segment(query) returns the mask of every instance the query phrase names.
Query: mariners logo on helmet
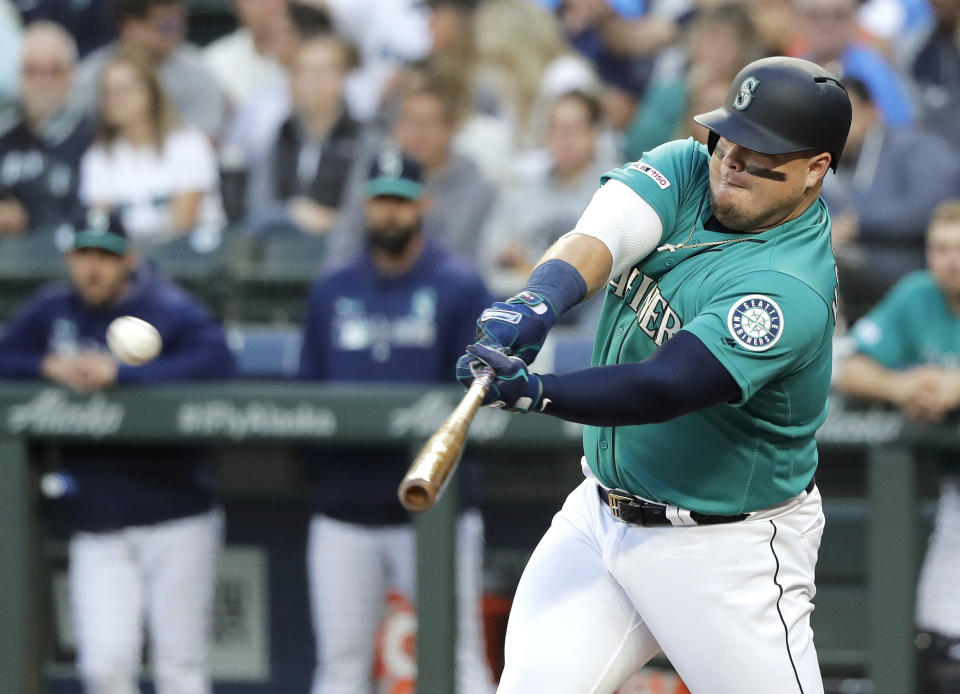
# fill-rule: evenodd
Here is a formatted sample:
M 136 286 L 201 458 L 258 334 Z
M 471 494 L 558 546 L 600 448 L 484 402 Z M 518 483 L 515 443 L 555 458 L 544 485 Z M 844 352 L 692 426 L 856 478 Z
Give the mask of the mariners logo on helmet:
M 744 110 L 748 108 L 753 98 L 753 93 L 759 84 L 759 80 L 751 75 L 742 82 L 737 95 L 733 103 L 733 107 L 738 110 Z
M 770 298 L 764 295 L 754 294 L 743 297 L 732 306 L 728 314 L 728 329 L 735 339 L 748 350 L 756 352 L 766 351 L 774 346 L 781 336 L 783 327 L 782 313 L 779 306 Z

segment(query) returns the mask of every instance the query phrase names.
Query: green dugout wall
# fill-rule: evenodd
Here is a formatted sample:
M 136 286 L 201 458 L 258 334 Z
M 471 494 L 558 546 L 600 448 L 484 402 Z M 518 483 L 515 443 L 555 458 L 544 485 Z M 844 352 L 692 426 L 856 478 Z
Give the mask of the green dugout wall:
M 7 694 L 40 694 L 41 674 L 37 581 L 40 549 L 35 508 L 37 484 L 30 453 L 31 443 L 73 441 L 169 443 L 256 444 L 330 443 L 339 445 L 401 442 L 416 450 L 453 408 L 462 390 L 444 388 L 241 383 L 118 389 L 87 397 L 40 384 L 4 383 L 0 389 L 0 625 L 0 692 Z M 855 587 L 864 637 L 857 643 L 818 644 L 824 666 L 861 668 L 873 682 L 875 694 L 907 694 L 913 691 L 915 675 L 913 604 L 917 564 L 921 550 L 916 495 L 916 470 L 910 450 L 914 445 L 960 448 L 956 425 L 917 426 L 887 411 L 849 409 L 836 401 L 820 436 L 821 449 L 867 449 L 867 490 L 862 528 L 866 536 L 861 585 Z M 420 692 L 453 692 L 454 591 L 453 568 L 455 495 L 450 492 L 435 509 L 415 519 L 420 546 L 418 569 Z M 511 415 L 484 409 L 470 431 L 473 444 L 534 450 L 568 445 L 575 451 L 581 429 L 548 417 Z M 849 601 L 823 592 L 813 617 L 818 636 L 849 629 Z M 825 498 L 828 538 L 831 531 L 831 498 Z M 832 553 L 843 556 L 842 536 Z

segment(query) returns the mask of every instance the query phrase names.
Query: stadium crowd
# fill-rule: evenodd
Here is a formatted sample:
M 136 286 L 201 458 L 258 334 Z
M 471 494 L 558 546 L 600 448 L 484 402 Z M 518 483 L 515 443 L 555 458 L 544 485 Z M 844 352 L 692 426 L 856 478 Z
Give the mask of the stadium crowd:
M 297 234 L 325 236 L 323 263 L 340 263 L 361 245 L 363 175 L 378 150 L 396 146 L 423 165 L 430 207 L 425 224 L 449 246 L 478 266 L 496 293 L 508 294 L 550 242 L 569 229 L 604 171 L 672 138 L 706 136 L 689 116 L 716 106 L 739 66 L 766 54 L 808 56 L 844 78 L 854 95 L 855 121 L 839 175 L 828 177 L 825 194 L 835 219 L 835 243 L 851 319 L 857 317 L 900 277 L 922 266 L 922 233 L 937 202 L 960 195 L 960 82 L 957 3 L 946 0 L 739 0 L 498 0 L 362 1 L 328 0 L 235 0 L 236 30 L 217 37 L 184 0 L 93 0 L 83 3 L 0 1 L 0 45 L 8 55 L 0 63 L 0 234 L 6 239 L 46 233 L 75 221 L 86 206 L 117 210 L 134 241 L 148 246 L 186 237 L 197 252 L 216 251 L 223 237 Z M 186 40 L 193 33 L 208 41 L 203 47 Z
M 244 311 L 245 291 L 211 308 L 220 322 L 281 322 L 293 327 L 305 315 L 311 277 L 346 265 L 379 286 L 363 255 L 370 243 L 372 185 L 384 177 L 395 179 L 387 196 L 409 199 L 431 254 L 454 253 L 477 274 L 477 295 L 507 296 L 519 288 L 545 248 L 573 227 L 597 187 L 602 173 L 672 139 L 692 137 L 706 143 L 707 132 L 690 117 L 719 106 L 739 68 L 760 56 L 789 55 L 816 60 L 840 77 L 851 95 L 854 121 L 838 171 L 826 177 L 823 193 L 831 212 L 840 286 L 841 333 L 863 316 L 903 278 L 926 267 L 925 239 L 932 222 L 956 224 L 960 179 L 960 2 L 942 0 L 233 0 L 233 31 L 205 22 L 211 4 L 194 0 L 0 0 L 0 287 L 7 257 L 75 255 L 89 248 L 112 250 L 89 239 L 91 211 L 108 213 L 110 228 L 167 275 L 188 274 L 205 259 L 274 259 L 269 271 L 300 277 L 291 311 Z M 342 333 L 370 347 L 372 364 L 392 358 L 370 324 Z M 203 299 L 224 298 L 223 286 L 202 274 L 194 279 Z M 941 418 L 948 405 L 920 409 L 893 399 L 916 417 Z M 330 301 L 333 321 L 353 325 L 348 304 Z M 116 675 L 91 656 L 91 682 Z M 571 329 L 586 325 L 594 314 L 589 307 L 572 313 Z M 54 380 L 73 387 L 88 381 L 79 373 Z M 403 209 L 385 222 L 403 230 Z M 415 327 L 398 318 L 394 338 Z M 431 302 L 414 294 L 414 305 L 433 312 Z M 391 254 L 389 237 L 370 252 Z M 453 381 L 453 360 L 447 374 L 423 379 Z M 92 389 L 107 387 L 119 378 L 115 372 Z M 416 273 L 417 255 L 401 272 Z M 211 514 L 208 502 L 188 509 Z M 393 160 L 404 174 L 388 176 Z M 219 532 L 215 513 L 207 534 Z M 319 366 L 308 377 L 327 378 Z

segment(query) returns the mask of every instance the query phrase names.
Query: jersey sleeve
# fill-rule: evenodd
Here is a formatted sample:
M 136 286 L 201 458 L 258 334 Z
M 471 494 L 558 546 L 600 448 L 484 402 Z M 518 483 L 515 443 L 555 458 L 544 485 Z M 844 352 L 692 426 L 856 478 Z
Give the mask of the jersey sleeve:
M 686 140 L 672 141 L 645 153 L 641 159 L 608 172 L 601 178 L 602 184 L 611 179 L 620 181 L 628 186 L 654 208 L 660 218 L 664 230 L 669 230 L 674 226 L 685 191 L 693 179 L 693 173 L 698 159 L 703 157 L 702 145 L 690 138 Z
M 854 338 L 856 351 L 873 359 L 881 365 L 889 369 L 903 368 L 918 361 L 915 357 L 913 346 L 909 342 L 911 332 L 902 329 L 902 317 L 909 300 L 903 283 L 888 293 L 881 302 L 855 324 L 852 333 Z
M 809 362 L 832 331 L 830 308 L 814 290 L 796 278 L 773 271 L 763 271 L 748 274 L 725 283 L 706 300 L 702 310 L 682 328 L 697 337 L 731 374 L 741 389 L 741 399 L 735 404 L 743 404 L 765 385 L 778 377 L 793 372 Z

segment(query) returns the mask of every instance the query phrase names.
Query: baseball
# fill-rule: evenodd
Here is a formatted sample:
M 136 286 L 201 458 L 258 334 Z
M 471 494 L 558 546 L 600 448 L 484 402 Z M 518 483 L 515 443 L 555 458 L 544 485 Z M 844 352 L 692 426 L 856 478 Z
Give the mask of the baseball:
M 142 365 L 154 359 L 161 352 L 162 342 L 160 334 L 154 326 L 143 320 L 129 315 L 119 317 L 112 321 L 108 327 L 106 335 L 107 343 L 112 353 L 121 361 L 126 364 L 136 366 Z

